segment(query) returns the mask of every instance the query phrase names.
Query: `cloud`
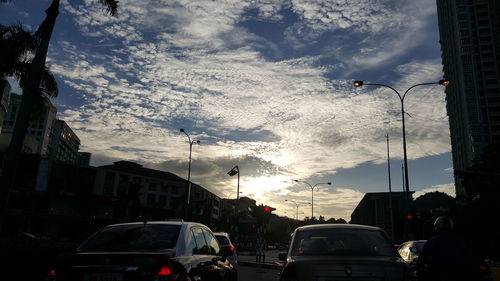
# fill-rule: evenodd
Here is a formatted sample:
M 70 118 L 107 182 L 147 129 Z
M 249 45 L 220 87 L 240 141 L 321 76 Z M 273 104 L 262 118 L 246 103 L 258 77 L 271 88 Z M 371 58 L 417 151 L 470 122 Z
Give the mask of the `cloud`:
M 353 89 L 351 73 L 360 73 L 377 65 L 392 64 L 395 75 L 388 82 L 403 89 L 421 81 L 435 81 L 442 76 L 438 58 L 395 61 L 429 38 L 422 32 L 428 19 L 435 14 L 435 9 L 424 7 L 433 1 L 406 1 L 398 6 L 392 1 L 165 1 L 134 1 L 121 5 L 118 17 L 110 17 L 93 1 L 73 2 L 63 1 L 64 15 L 72 17 L 82 36 L 53 42 L 54 52 L 50 54 L 51 70 L 59 76 L 67 87 L 82 97 L 82 104 L 69 106 L 61 112 L 61 118 L 67 121 L 78 135 L 85 149 L 95 154 L 94 163 L 123 159 L 136 161 L 146 166 L 169 170 L 185 178 L 189 148 L 186 137 L 177 131 L 183 126 L 193 138 L 201 140 L 201 146 L 193 146 L 192 180 L 223 196 L 235 190 L 235 178 L 226 175 L 231 166 L 238 165 L 242 168 L 241 190 L 259 200 L 276 200 L 282 203 L 284 194 L 298 200 L 309 200 L 307 189 L 296 193 L 290 181 L 294 178 L 308 179 L 333 174 L 340 168 L 353 168 L 362 163 L 385 161 L 385 134 L 401 137 L 400 105 L 396 95 L 388 89 L 365 87 Z M 406 99 L 408 150 L 411 159 L 450 152 L 450 148 L 443 90 L 440 86 L 416 87 Z M 318 189 L 318 214 L 349 218 L 350 212 L 362 196 L 362 187 L 346 186 L 338 189 Z M 263 22 L 280 31 L 276 39 L 265 32 L 251 29 L 249 25 Z M 401 147 L 394 144 L 393 155 L 402 155 Z

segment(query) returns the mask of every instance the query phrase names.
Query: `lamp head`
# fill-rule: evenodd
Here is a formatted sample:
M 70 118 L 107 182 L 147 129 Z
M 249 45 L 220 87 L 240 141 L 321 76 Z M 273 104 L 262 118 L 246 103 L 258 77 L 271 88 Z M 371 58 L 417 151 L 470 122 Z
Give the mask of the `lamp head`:
M 238 170 L 237 166 L 234 167 L 227 173 L 229 176 L 233 176 L 239 173 L 239 168 Z
M 327 182 L 328 186 L 329 185 L 333 184 L 331 182 Z
M 448 86 L 450 83 L 450 81 L 448 80 L 439 80 L 439 84 L 441 85 Z
M 186 131 L 182 128 L 180 128 L 180 132 L 184 132 Z
M 200 142 L 200 140 L 196 140 L 196 143 L 199 144 Z
M 363 81 L 359 80 L 355 81 L 354 80 L 353 85 L 356 87 L 360 87 L 365 83 Z

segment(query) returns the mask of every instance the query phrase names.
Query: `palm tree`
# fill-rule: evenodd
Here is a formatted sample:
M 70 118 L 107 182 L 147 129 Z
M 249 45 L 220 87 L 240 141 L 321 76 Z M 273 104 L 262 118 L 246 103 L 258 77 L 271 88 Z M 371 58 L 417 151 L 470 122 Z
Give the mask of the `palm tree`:
M 18 157 L 21 152 L 25 133 L 29 123 L 30 114 L 34 105 L 42 92 L 40 89 L 51 89 L 47 93 L 51 93 L 57 95 L 57 86 L 52 75 L 49 75 L 45 65 L 48 48 L 54 26 L 59 12 L 60 0 L 54 0 L 46 11 L 46 17 L 37 30 L 34 35 L 36 42 L 23 41 L 25 48 L 14 53 L 15 61 L 9 60 L 0 74 L 2 78 L 6 75 L 13 74 L 18 77 L 23 91 L 21 103 L 16 121 L 12 138 L 3 163 L 0 178 L 0 230 L 8 203 L 11 188 L 13 183 Z M 111 15 L 115 15 L 117 10 L 118 0 L 99 0 L 97 1 L 106 6 L 107 12 Z M 33 49 L 34 56 L 31 60 L 27 61 L 22 60 L 28 49 Z M 18 29 L 13 28 L 9 31 L 19 31 L 10 34 L 20 35 L 17 38 L 25 38 L 26 34 Z M 11 0 L 0 0 L 1 4 Z

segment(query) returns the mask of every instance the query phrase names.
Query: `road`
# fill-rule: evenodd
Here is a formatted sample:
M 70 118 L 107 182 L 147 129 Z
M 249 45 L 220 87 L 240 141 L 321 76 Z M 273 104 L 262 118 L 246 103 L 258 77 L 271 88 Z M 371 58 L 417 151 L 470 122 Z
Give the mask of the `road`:
M 238 265 L 238 280 L 241 281 L 253 281 L 257 280 L 262 281 L 278 281 L 279 279 L 279 270 L 273 269 L 269 269 L 257 267 L 249 266 L 244 266 L 240 265 L 239 267 Z

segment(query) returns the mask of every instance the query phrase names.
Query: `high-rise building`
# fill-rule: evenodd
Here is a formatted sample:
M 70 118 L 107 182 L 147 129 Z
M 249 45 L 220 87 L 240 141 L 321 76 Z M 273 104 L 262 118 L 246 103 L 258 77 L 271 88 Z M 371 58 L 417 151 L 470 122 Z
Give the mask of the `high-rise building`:
M 51 159 L 59 161 L 73 164 L 77 164 L 79 160 L 80 156 L 79 151 L 80 141 L 78 137 L 68 125 L 65 121 L 57 119 L 54 123 L 52 130 L 50 142 L 48 150 L 48 155 Z
M 51 129 L 56 119 L 57 109 L 50 101 L 49 99 L 44 99 L 42 110 L 33 110 L 31 118 L 24 139 L 23 148 L 23 152 L 28 153 L 44 155 L 47 155 L 50 139 Z M 5 150 L 8 146 L 12 137 L 16 120 L 20 107 L 22 96 L 12 93 L 10 95 L 10 101 L 7 109 L 7 113 L 3 124 L 0 136 L 0 150 Z
M 447 110 L 449 118 L 452 152 L 455 174 L 464 171 L 472 165 L 474 159 L 480 158 L 485 147 L 493 143 L 500 143 L 500 0 L 437 0 L 437 5 L 443 68 L 445 79 L 450 80 L 451 84 L 446 89 Z M 458 199 L 466 197 L 466 192 L 458 177 L 455 177 L 456 193 Z

